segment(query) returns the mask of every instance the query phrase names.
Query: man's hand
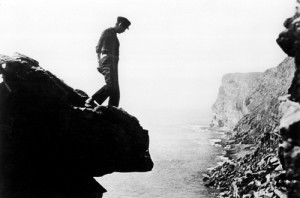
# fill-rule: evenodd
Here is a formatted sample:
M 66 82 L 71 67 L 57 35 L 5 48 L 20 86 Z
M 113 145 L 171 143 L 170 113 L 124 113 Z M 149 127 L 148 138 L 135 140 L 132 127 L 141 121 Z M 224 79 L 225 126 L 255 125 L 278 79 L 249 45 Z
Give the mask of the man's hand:
M 101 59 L 107 56 L 107 54 L 100 54 L 100 59 Z

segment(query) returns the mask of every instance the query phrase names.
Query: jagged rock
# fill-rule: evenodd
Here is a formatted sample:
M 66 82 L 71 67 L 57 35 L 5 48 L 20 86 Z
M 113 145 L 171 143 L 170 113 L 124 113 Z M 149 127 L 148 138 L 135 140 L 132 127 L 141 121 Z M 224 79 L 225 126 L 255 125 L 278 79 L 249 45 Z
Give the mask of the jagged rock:
M 283 101 L 280 107 L 281 111 L 283 112 L 283 116 L 281 120 L 280 126 L 280 130 L 283 141 L 283 146 L 284 152 L 281 152 L 279 157 L 283 159 L 282 162 L 283 167 L 285 167 L 286 173 L 285 178 L 286 176 L 288 191 L 288 197 L 300 197 L 300 179 L 299 181 L 300 175 L 300 144 L 299 146 L 300 138 L 299 132 L 300 128 L 300 107 L 299 103 L 293 102 L 287 99 L 287 100 Z
M 277 189 L 275 189 L 274 192 L 279 198 L 287 198 L 287 194 L 286 196 L 285 192 L 283 192 Z
M 98 107 L 94 109 L 85 108 L 84 103 L 88 96 L 83 91 L 75 90 L 67 85 L 61 80 L 49 72 L 41 68 L 38 62 L 24 55 L 16 54 L 11 57 L 0 55 L 0 64 L 3 81 L 0 85 L 0 170 L 0 198 L 20 197 L 25 198 L 41 197 L 45 198 L 84 197 L 101 197 L 105 189 L 92 178 L 96 176 L 100 176 L 116 172 L 140 172 L 151 171 L 153 164 L 149 152 L 149 138 L 147 130 L 143 129 L 136 118 L 130 115 L 123 110 L 112 107 Z
M 296 198 L 300 197 L 300 137 L 299 133 L 300 127 L 300 82 L 300 45 L 299 38 L 300 40 L 299 30 L 295 27 L 300 24 L 298 12 L 292 17 L 286 20 L 286 23 L 289 19 L 289 25 L 285 27 L 288 29 L 281 33 L 276 41 L 284 52 L 289 56 L 294 57 L 296 70 L 295 71 L 293 80 L 288 92 L 290 95 L 283 100 L 280 109 L 283 114 L 282 118 L 280 122 L 280 131 L 282 142 L 279 147 L 280 151 L 278 153 L 280 161 L 285 171 L 285 181 L 287 189 L 287 198 Z

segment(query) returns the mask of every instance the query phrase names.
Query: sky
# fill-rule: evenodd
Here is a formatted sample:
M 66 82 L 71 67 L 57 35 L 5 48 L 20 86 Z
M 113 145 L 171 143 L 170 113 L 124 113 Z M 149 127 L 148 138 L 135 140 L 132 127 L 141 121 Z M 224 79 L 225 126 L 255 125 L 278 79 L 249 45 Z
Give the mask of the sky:
M 119 78 L 121 93 L 120 107 L 134 115 L 142 115 L 148 113 L 158 117 L 165 113 L 203 119 L 211 119 L 211 108 L 216 99 L 223 75 L 228 73 L 245 72 L 262 72 L 269 68 L 277 66 L 286 56 L 277 45 L 275 41 L 278 35 L 283 29 L 283 21 L 294 13 L 296 1 L 292 0 L 142 0 L 10 0 L 0 0 L 0 54 L 11 55 L 15 52 L 24 54 L 39 61 L 41 67 L 51 72 L 74 88 L 82 89 L 90 96 L 104 85 L 104 78 L 95 70 L 98 66 L 95 49 L 96 45 L 103 30 L 114 25 L 118 16 L 128 17 L 132 24 L 127 32 L 118 35 L 120 42 Z

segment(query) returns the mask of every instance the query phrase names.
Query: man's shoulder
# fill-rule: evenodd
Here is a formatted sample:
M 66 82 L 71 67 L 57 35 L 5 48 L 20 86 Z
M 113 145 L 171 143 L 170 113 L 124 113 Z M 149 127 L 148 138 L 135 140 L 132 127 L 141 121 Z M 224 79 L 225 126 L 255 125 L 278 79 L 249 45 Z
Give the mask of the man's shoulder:
M 114 35 L 114 29 L 112 28 L 109 28 L 105 29 L 102 33 L 103 37 L 105 35 L 106 36 L 110 35 Z

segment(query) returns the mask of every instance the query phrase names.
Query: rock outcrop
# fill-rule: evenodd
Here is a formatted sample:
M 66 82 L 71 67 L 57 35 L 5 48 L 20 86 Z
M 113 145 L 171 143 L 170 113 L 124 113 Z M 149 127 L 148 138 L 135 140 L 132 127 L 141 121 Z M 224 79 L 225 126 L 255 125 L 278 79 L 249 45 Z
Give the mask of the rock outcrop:
M 293 80 L 291 86 L 288 91 L 289 95 L 286 99 L 281 105 L 281 111 L 283 112 L 283 116 L 280 122 L 280 134 L 282 139 L 282 143 L 280 146 L 278 155 L 281 160 L 281 163 L 285 171 L 284 178 L 287 190 L 287 198 L 296 198 L 300 197 L 300 133 L 299 135 L 300 126 L 300 67 L 300 15 L 298 11 L 293 16 L 289 18 L 284 22 L 285 30 L 280 33 L 278 38 L 276 41 L 283 51 L 289 56 L 294 57 L 295 63 L 295 71 Z
M 3 76 L 3 81 L 0 86 L 0 198 L 26 198 L 41 197 L 45 198 L 84 197 L 101 197 L 106 190 L 92 178 L 115 172 L 142 172 L 149 171 L 154 167 L 149 152 L 149 140 L 148 131 L 141 127 L 138 120 L 121 109 L 110 107 L 99 106 L 93 109 L 83 107 L 88 96 L 82 91 L 73 89 L 48 71 L 40 67 L 38 62 L 21 54 L 16 54 L 12 57 L 0 55 L 0 72 Z
M 282 142 L 280 146 L 278 155 L 282 165 L 285 171 L 283 175 L 284 180 L 287 188 L 287 194 L 289 198 L 296 198 L 300 197 L 300 133 L 299 135 L 300 127 L 300 107 L 299 102 L 294 102 L 287 99 L 280 105 L 281 112 L 283 112 L 283 116 L 280 122 L 280 133 L 282 138 Z

